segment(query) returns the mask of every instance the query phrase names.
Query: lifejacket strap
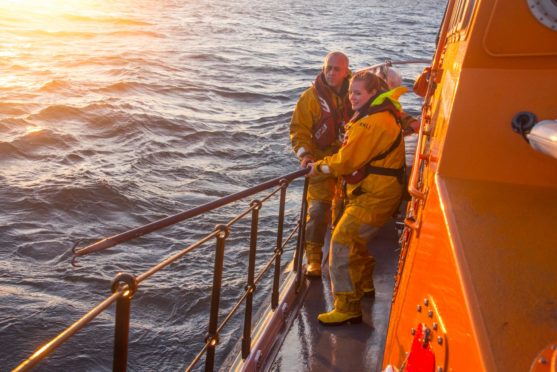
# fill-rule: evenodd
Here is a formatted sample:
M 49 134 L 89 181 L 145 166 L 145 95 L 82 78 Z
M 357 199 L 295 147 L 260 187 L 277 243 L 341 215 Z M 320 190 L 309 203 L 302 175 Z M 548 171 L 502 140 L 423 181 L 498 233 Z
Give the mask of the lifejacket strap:
M 400 168 L 393 168 L 375 167 L 368 164 L 365 168 L 366 175 L 373 174 L 385 176 L 389 176 L 396 177 L 399 184 L 404 185 L 404 179 L 406 171 L 404 165 Z M 358 196 L 363 194 L 364 192 L 361 184 L 352 191 L 352 196 Z
M 369 165 L 367 165 L 366 168 L 366 173 L 369 174 L 375 174 L 380 175 L 397 177 L 397 180 L 398 178 L 401 184 L 402 182 L 402 177 L 404 176 L 405 172 L 405 168 L 404 166 L 400 168 L 393 168 L 377 167 Z
M 385 158 L 398 147 L 402 140 L 403 135 L 401 130 L 395 140 L 388 149 L 384 152 L 379 154 L 371 159 L 369 162 L 370 163 L 377 160 L 381 160 Z

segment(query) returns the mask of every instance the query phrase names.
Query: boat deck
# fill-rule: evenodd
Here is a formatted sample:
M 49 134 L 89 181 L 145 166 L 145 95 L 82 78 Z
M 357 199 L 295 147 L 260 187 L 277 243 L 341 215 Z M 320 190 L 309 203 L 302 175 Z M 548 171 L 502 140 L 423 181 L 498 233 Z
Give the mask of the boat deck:
M 377 261 L 374 274 L 374 282 L 376 290 L 375 298 L 364 298 L 362 303 L 363 311 L 363 323 L 336 327 L 324 327 L 317 322 L 317 315 L 332 308 L 333 299 L 330 289 L 328 270 L 324 269 L 324 274 L 321 280 L 317 279 L 310 280 L 306 297 L 270 369 L 276 371 L 380 371 L 387 330 L 399 248 L 394 220 L 382 228 L 378 236 L 368 244 L 368 249 Z

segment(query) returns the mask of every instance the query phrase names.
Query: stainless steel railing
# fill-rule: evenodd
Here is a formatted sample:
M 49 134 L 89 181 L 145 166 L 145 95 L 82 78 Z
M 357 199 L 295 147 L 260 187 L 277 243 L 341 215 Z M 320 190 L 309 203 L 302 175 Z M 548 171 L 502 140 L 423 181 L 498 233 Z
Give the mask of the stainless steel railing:
M 153 266 L 146 271 L 137 276 L 127 273 L 118 273 L 113 280 L 111 287 L 112 294 L 51 340 L 46 343 L 16 367 L 13 371 L 26 371 L 32 368 L 113 304 L 116 303 L 113 370 L 118 371 L 125 371 L 127 367 L 128 353 L 128 342 L 131 301 L 141 283 L 169 265 L 211 240 L 216 239 L 211 302 L 208 331 L 203 348 L 186 368 L 187 371 L 192 370 L 205 354 L 205 371 L 214 370 L 216 348 L 219 342 L 219 334 L 245 300 L 245 310 L 242 343 L 242 358 L 246 358 L 251 352 L 251 329 L 253 306 L 253 296 L 257 285 L 273 265 L 274 271 L 271 298 L 271 307 L 274 311 L 278 305 L 282 253 L 286 245 L 298 231 L 294 262 L 294 267 L 298 284 L 302 278 L 301 273 L 305 224 L 307 209 L 306 199 L 307 189 L 307 178 L 304 185 L 299 222 L 283 242 L 286 193 L 290 182 L 309 173 L 309 168 L 301 170 L 276 178 L 256 186 L 189 210 L 99 241 L 81 249 L 73 248 L 72 265 L 78 256 L 100 251 L 131 240 L 149 233 L 216 209 L 232 202 L 244 199 L 269 189 L 276 188 L 260 200 L 253 200 L 248 208 L 237 215 L 225 224 L 217 225 L 214 230 L 201 239 Z M 251 213 L 250 247 L 248 269 L 245 291 L 220 324 L 218 323 L 220 306 L 220 296 L 226 240 L 233 225 Z M 256 276 L 256 261 L 259 212 L 264 203 L 280 191 L 276 244 L 273 255 Z

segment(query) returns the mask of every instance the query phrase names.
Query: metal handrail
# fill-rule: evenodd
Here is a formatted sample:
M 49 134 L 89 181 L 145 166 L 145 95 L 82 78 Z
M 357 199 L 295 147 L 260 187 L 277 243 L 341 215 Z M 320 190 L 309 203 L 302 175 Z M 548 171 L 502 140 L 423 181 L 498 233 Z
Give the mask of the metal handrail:
M 430 64 L 432 60 L 428 59 L 421 59 L 403 60 L 393 61 L 389 59 L 388 59 L 383 62 L 362 69 L 357 71 L 362 71 L 371 70 L 376 68 L 385 66 L 387 67 L 391 67 L 394 65 L 418 64 Z
M 431 119 L 428 112 L 432 98 L 438 82 L 440 71 L 439 67 L 441 59 L 446 42 L 446 35 L 448 28 L 449 19 L 446 18 L 446 15 L 451 13 L 455 1 L 451 1 L 447 3 L 444 16 L 437 38 L 437 46 L 435 54 L 431 64 L 431 70 L 427 89 L 422 111 L 422 121 L 419 132 L 417 146 L 414 156 L 414 164 L 409 182 L 409 194 L 423 203 L 427 196 L 427 190 L 421 191 L 419 185 L 420 177 L 423 173 L 422 165 L 422 161 L 428 161 L 428 157 L 423 154 L 423 148 L 426 143 L 426 138 L 432 135 L 431 128 L 425 129 L 425 125 L 429 123 Z M 412 218 L 407 217 L 404 224 L 414 231 L 419 231 L 420 225 L 420 215 L 418 210 L 414 210 L 415 216 Z
M 72 264 L 75 264 L 75 259 L 80 256 L 106 249 L 122 243 L 161 229 L 185 220 L 216 209 L 223 206 L 268 189 L 272 187 L 280 185 L 281 180 L 291 181 L 304 175 L 309 172 L 309 168 L 305 168 L 271 180 L 267 181 L 256 186 L 188 210 L 153 222 L 113 236 L 103 239 L 83 248 L 73 247 Z
M 191 245 L 162 261 L 137 277 L 138 284 L 143 281 L 157 272 L 161 270 L 186 254 L 190 252 L 204 243 L 210 239 L 216 237 L 218 232 L 216 230 L 211 233 L 207 235 Z
M 279 187 L 261 200 L 253 201 L 248 209 L 233 218 L 226 225 L 218 225 L 215 230 L 199 240 L 162 261 L 136 277 L 125 273 L 119 273 L 112 282 L 112 295 L 105 299 L 77 321 L 39 349 L 14 369 L 14 371 L 26 371 L 32 368 L 111 305 L 116 302 L 113 370 L 125 371 L 127 364 L 129 326 L 131 300 L 140 283 L 201 245 L 213 238 L 217 239 L 209 326 L 209 330 L 204 347 L 189 366 L 188 370 L 195 366 L 205 352 L 206 354 L 205 370 L 213 370 L 215 351 L 221 329 L 236 311 L 243 300 L 249 298 L 250 305 L 246 309 L 244 339 L 242 349 L 242 358 L 249 356 L 251 345 L 251 301 L 255 286 L 274 261 L 275 265 L 272 294 L 272 310 L 276 309 L 275 300 L 278 296 L 278 277 L 280 273 L 280 258 L 285 246 L 298 230 L 298 236 L 294 260 L 300 260 L 302 255 L 303 230 L 307 210 L 306 199 L 308 180 L 304 185 L 300 220 L 286 240 L 282 242 L 285 196 L 286 190 L 292 180 L 303 176 L 309 172 L 309 167 L 272 180 L 243 191 L 204 205 L 206 212 L 278 185 Z M 225 243 L 230 227 L 252 211 L 252 229 L 250 243 L 250 256 L 253 255 L 253 262 L 248 269 L 248 284 L 244 293 L 219 327 L 218 317 Z M 279 221 L 277 236 L 277 245 L 273 255 L 262 271 L 255 278 L 255 253 L 257 236 L 258 212 L 263 203 L 280 191 Z M 199 207 L 158 221 L 130 231 L 98 242 L 103 244 L 104 249 L 167 226 L 170 220 L 180 221 L 186 218 L 186 213 L 201 213 Z M 100 250 L 98 245 L 94 250 L 90 250 L 82 254 Z M 295 270 L 299 270 L 300 264 L 295 264 Z M 96 243 L 83 249 L 94 247 Z
M 423 159 L 421 155 L 423 143 L 425 143 L 425 133 L 424 125 L 420 125 L 416 151 L 414 155 L 414 165 L 412 169 L 410 178 L 408 188 L 410 195 L 420 200 L 424 200 L 426 196 L 425 192 L 419 190 L 418 184 L 419 178 L 420 166 Z
M 40 348 L 13 370 L 13 372 L 25 371 L 29 370 L 38 364 L 43 359 L 68 339 L 76 333 L 102 312 L 115 302 L 118 298 L 122 296 L 125 290 L 121 290 L 111 295 L 96 306 L 81 318 Z
M 412 196 L 423 201 L 426 196 L 426 192 L 420 191 L 418 186 L 420 162 L 422 159 L 422 147 L 425 143 L 425 137 L 431 135 L 428 129 L 427 133 L 424 129 L 424 124 L 431 119 L 428 116 L 427 110 L 429 109 L 430 102 L 437 84 L 438 74 L 440 73 L 439 66 L 446 42 L 446 36 L 449 20 L 445 16 L 451 12 L 455 2 L 453 1 L 447 3 L 442 23 L 438 31 L 436 52 L 432 61 L 431 62 L 431 70 L 424 102 L 422 109 L 422 121 L 419 133 L 417 147 L 414 156 L 414 165 L 409 184 L 409 191 Z M 407 222 L 411 225 L 412 221 Z

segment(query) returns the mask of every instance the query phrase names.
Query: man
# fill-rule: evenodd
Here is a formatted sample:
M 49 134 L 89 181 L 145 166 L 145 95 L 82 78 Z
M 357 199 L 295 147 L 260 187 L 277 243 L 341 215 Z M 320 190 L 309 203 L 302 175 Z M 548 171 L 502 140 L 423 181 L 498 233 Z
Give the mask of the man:
M 300 162 L 303 169 L 309 164 L 337 152 L 340 146 L 344 132 L 343 126 L 349 119 L 352 113 L 348 95 L 349 60 L 347 56 L 340 52 L 331 52 L 325 57 L 322 70 L 315 80 L 314 84 L 301 95 L 293 114 L 290 126 L 290 136 L 293 149 Z M 330 175 L 321 175 L 316 177 L 310 178 L 308 192 L 308 212 L 305 235 L 305 249 L 308 266 L 306 272 L 307 277 L 321 277 L 322 248 L 331 212 L 331 205 L 337 179 Z

